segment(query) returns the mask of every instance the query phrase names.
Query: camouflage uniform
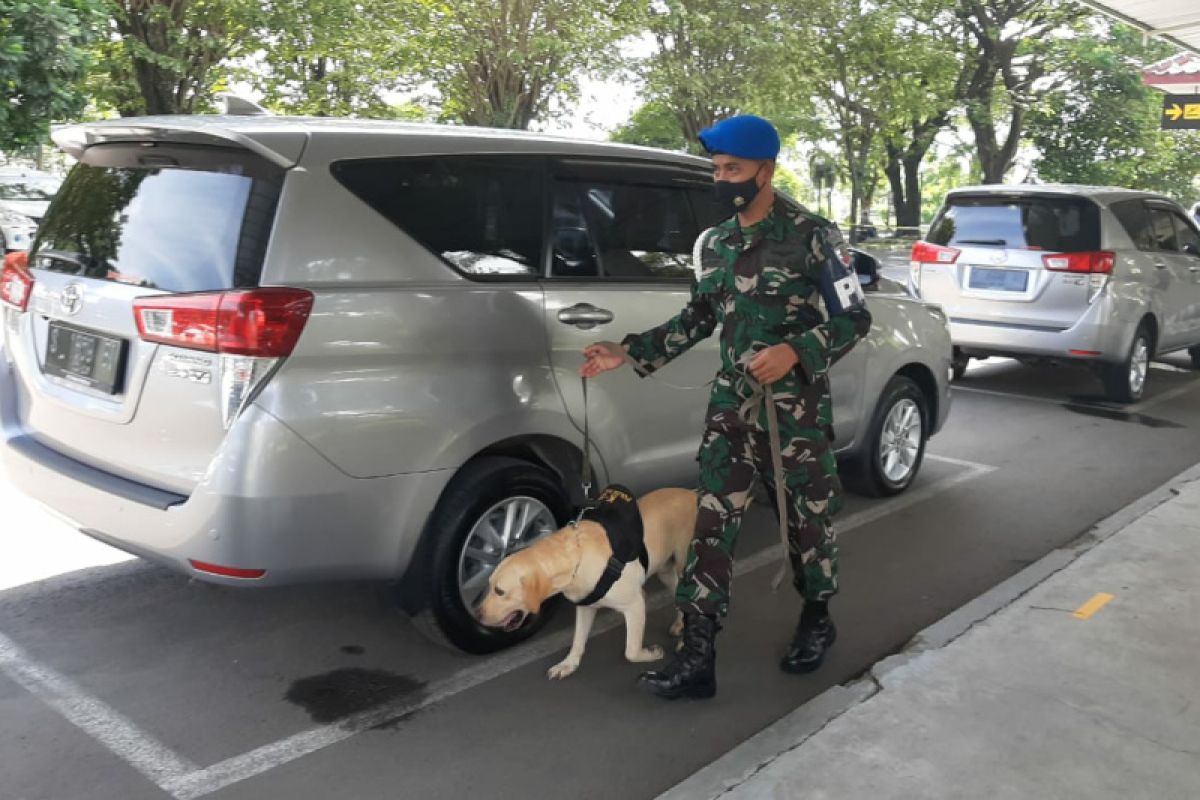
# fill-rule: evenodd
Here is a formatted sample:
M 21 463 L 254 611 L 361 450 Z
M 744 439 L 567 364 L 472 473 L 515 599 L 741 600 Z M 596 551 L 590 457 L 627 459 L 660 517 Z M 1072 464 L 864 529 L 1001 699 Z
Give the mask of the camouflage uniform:
M 677 603 L 684 612 L 715 616 L 727 613 L 733 562 L 733 548 L 756 478 L 762 478 L 770 494 L 775 491 L 763 390 L 748 370 L 751 359 L 760 349 L 787 342 L 800 358 L 796 369 L 773 384 L 786 480 L 789 547 L 796 589 L 808 600 L 827 600 L 837 590 L 837 550 L 830 518 L 843 505 L 832 447 L 832 408 L 827 374 L 830 366 L 851 349 L 870 327 L 870 316 L 865 307 L 825 320 L 814 275 L 822 259 L 846 253 L 838 228 L 813 214 L 792 210 L 778 199 L 766 218 L 748 229 L 740 228 L 736 215 L 708 233 L 703 244 L 701 279 L 693 283 L 690 301 L 677 316 L 650 331 L 626 337 L 622 344 L 644 374 L 653 372 L 720 328 L 721 367 L 713 384 L 700 453 L 700 512 L 684 575 L 677 591 Z

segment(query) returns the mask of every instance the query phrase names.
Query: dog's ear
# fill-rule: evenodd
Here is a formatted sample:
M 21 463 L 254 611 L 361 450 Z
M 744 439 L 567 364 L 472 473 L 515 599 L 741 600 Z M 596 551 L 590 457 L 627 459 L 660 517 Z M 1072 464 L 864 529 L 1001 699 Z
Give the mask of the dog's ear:
M 522 574 L 521 581 L 523 596 L 528 613 L 537 614 L 542 604 L 551 595 L 551 583 L 541 570 L 531 570 Z

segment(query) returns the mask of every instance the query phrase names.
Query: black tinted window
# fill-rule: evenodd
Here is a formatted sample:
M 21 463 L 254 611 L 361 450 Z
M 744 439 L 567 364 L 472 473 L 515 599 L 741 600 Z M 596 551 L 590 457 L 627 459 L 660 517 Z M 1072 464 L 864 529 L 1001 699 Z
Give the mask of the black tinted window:
M 580 209 L 590 238 L 587 246 L 594 247 L 601 274 L 611 278 L 688 278 L 691 274 L 691 251 L 698 234 L 685 188 L 584 181 L 561 182 L 556 193 L 560 198 L 569 199 L 569 204 L 556 208 L 555 219 L 567 221 Z M 564 238 L 556 230 L 556 243 Z M 566 232 L 570 236 L 578 237 L 578 233 Z
M 932 225 L 927 240 L 935 244 L 957 246 L 990 246 L 1060 252 L 1082 252 L 1100 249 L 1099 209 L 1092 203 L 1083 199 L 1026 197 L 1010 198 L 989 197 L 985 198 L 952 198 Z
M 257 286 L 279 192 L 281 176 L 252 163 L 245 156 L 198 148 L 163 148 L 152 155 L 123 146 L 87 155 L 99 163 L 77 164 L 63 184 L 39 230 L 34 249 L 34 266 L 80 276 L 180 292 Z M 172 163 L 170 167 L 149 167 L 139 164 L 153 158 L 155 163 Z M 198 162 L 195 169 L 184 166 L 191 158 Z
M 1179 251 L 1178 239 L 1171 212 L 1165 209 L 1152 207 L 1149 208 L 1151 241 L 1153 249 L 1168 251 Z
M 1144 250 L 1152 249 L 1152 237 L 1150 227 L 1150 219 L 1145 205 L 1142 200 L 1129 200 L 1114 203 L 1110 208 L 1137 248 Z
M 1175 223 L 1176 227 L 1179 249 L 1182 250 L 1189 244 L 1200 251 L 1200 233 L 1198 233 L 1195 226 L 1191 224 L 1179 213 L 1172 212 L 1171 216 Z
M 693 189 L 689 191 L 699 230 L 704 230 L 717 225 L 729 218 L 730 214 L 722 208 L 717 200 L 714 190 L 711 187 L 707 189 Z
M 533 160 L 444 156 L 440 157 L 348 161 L 334 165 L 333 174 L 348 189 L 406 233 L 460 271 L 473 276 L 539 276 L 543 208 L 541 163 Z

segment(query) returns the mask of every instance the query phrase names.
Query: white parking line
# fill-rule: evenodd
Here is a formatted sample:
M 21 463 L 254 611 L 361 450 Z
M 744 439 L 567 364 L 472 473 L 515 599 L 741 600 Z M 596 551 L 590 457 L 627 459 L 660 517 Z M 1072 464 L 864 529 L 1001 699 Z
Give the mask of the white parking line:
M 406 716 L 569 648 L 574 631 L 569 627 L 497 655 L 427 686 L 425 694 L 356 714 L 338 722 L 314 728 L 200 769 L 141 731 L 106 705 L 90 698 L 64 678 L 32 662 L 7 639 L 0 636 L 0 667 L 33 693 L 118 755 L 177 800 L 194 800 L 273 769 L 350 738 L 359 733 Z M 838 521 L 837 529 L 842 534 L 924 501 L 955 486 L 992 472 L 996 467 L 929 454 L 925 458 L 963 467 L 963 471 L 877 504 Z M 779 547 L 772 546 L 736 562 L 735 575 L 744 575 L 779 561 Z M 607 613 L 593 625 L 592 637 L 622 625 L 621 616 Z M 667 607 L 674 599 L 663 589 L 648 597 L 648 611 Z
M 1137 413 L 1156 406 L 1196 389 L 1200 384 L 1200 380 L 1193 380 L 1135 404 L 1123 405 L 1115 403 L 1089 402 L 1075 402 L 1066 397 L 1046 397 L 957 385 L 952 386 L 953 391 L 970 393 L 1060 406 L 1068 405 L 1130 413 Z
M 89 696 L 68 678 L 32 660 L 11 640 L 0 633 L 0 670 L 27 691 L 58 712 L 67 720 L 98 741 L 160 787 L 172 780 L 196 770 L 197 765 L 183 758 L 155 739 L 138 728 L 129 720 L 106 704 Z
M 1054 398 L 1028 395 L 959 385 L 954 383 L 951 388 L 955 392 L 963 392 L 1040 403 L 1060 406 L 1068 401 L 1063 398 Z

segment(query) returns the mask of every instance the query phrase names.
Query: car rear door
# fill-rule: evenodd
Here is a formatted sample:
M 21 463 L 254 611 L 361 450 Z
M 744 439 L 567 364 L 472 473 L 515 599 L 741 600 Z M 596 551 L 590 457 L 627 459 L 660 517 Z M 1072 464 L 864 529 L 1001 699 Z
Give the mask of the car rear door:
M 1112 261 L 1100 251 L 1099 207 L 1091 200 L 1079 196 L 1005 192 L 952 195 L 931 226 L 925 240 L 914 246 L 912 270 L 922 298 L 942 305 L 954 321 L 1006 325 L 1056 331 L 1071 328 L 1083 314 Z
M 545 288 L 545 320 L 555 378 L 573 422 L 582 430 L 585 412 L 579 370 L 585 346 L 601 340 L 620 341 L 626 334 L 643 332 L 666 321 L 682 309 L 690 297 L 691 251 L 699 229 L 688 193 L 709 183 L 706 174 L 651 165 L 572 161 L 556 163 L 553 169 L 552 221 Z M 631 369 L 623 368 L 589 382 L 588 414 L 592 439 L 612 479 L 629 485 L 636 492 L 671 484 L 692 485 L 697 477 L 695 464 L 711 380 L 719 365 L 714 336 L 645 380 Z
M 1175 225 L 1180 253 L 1178 257 L 1180 262 L 1181 270 L 1186 272 L 1186 281 L 1181 285 L 1188 297 L 1184 314 L 1184 326 L 1186 330 L 1186 345 L 1191 346 L 1200 341 L 1200 232 L 1195 224 L 1188 220 L 1181 210 L 1172 207 L 1170 213 Z
M 158 142 L 94 145 L 72 171 L 48 211 L 29 259 L 33 284 L 27 313 L 10 315 L 6 336 L 19 378 L 18 421 L 25 434 L 75 460 L 125 478 L 185 494 L 200 481 L 225 434 L 231 381 L 216 353 L 146 341 L 140 334 L 134 311 L 135 299 L 218 292 L 257 287 L 285 173 L 283 169 L 239 148 Z M 179 313 L 173 318 L 180 336 L 201 336 L 198 316 L 188 323 Z M 160 311 L 153 319 L 169 321 L 173 317 Z
M 1145 201 L 1149 222 L 1150 248 L 1147 253 L 1151 266 L 1157 274 L 1163 276 L 1158 284 L 1163 317 L 1157 351 L 1164 352 L 1178 348 L 1189 342 L 1195 323 L 1193 289 L 1195 283 L 1188 259 L 1181 251 L 1178 231 L 1169 205 L 1153 200 Z

